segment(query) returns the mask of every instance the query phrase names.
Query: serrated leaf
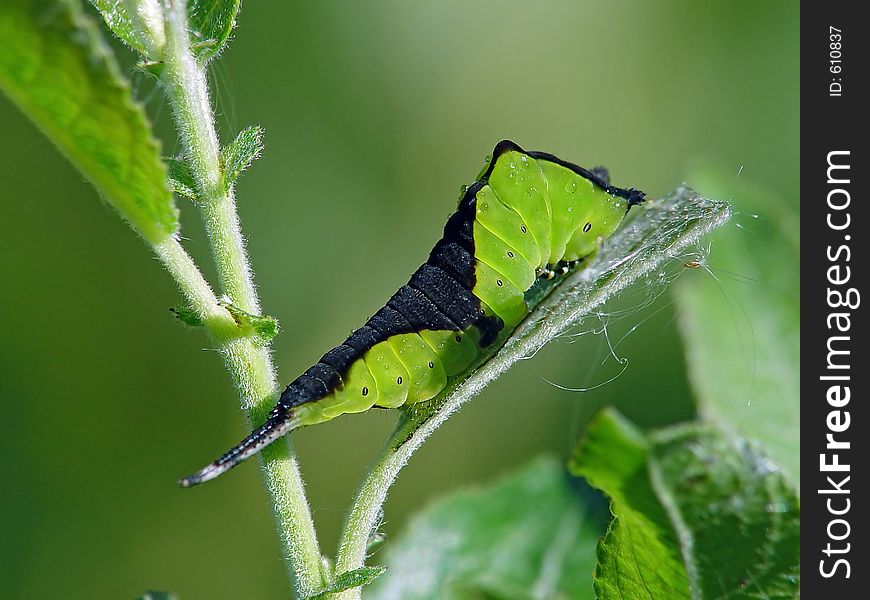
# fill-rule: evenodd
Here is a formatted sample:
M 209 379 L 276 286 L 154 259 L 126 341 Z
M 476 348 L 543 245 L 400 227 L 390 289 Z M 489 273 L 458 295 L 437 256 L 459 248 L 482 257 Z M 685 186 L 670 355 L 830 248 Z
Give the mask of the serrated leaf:
M 232 186 L 243 171 L 247 169 L 261 154 L 263 147 L 262 137 L 264 132 L 260 126 L 251 126 L 240 132 L 236 139 L 222 149 L 221 154 L 226 187 Z
M 165 159 L 168 169 L 168 179 L 171 190 L 178 196 L 194 202 L 198 201 L 199 197 L 197 190 L 197 185 L 190 165 L 188 161 L 181 157 L 168 157 Z
M 150 243 L 162 241 L 177 229 L 177 212 L 167 185 L 166 168 L 160 158 L 159 147 L 141 106 L 133 101 L 129 86 L 94 22 L 84 14 L 78 0 L 5 0 L 0 6 L 0 87 L 27 116 L 31 118 L 132 226 Z
M 711 236 L 711 254 L 703 259 L 711 271 L 695 270 L 684 273 L 675 287 L 680 329 L 686 342 L 690 380 L 698 398 L 700 411 L 704 416 L 762 444 L 766 452 L 798 483 L 800 475 L 800 395 L 799 378 L 800 356 L 800 265 L 798 217 L 779 198 L 760 190 L 744 178 L 735 201 L 740 203 L 742 229 L 728 228 Z M 698 168 L 691 179 L 712 193 L 729 194 L 729 185 L 710 168 Z
M 250 335 L 256 338 L 259 343 L 265 345 L 271 341 L 279 331 L 279 325 L 277 320 L 271 316 L 255 315 L 247 312 L 230 303 L 222 303 L 230 313 L 244 335 Z
M 159 60 L 165 40 L 163 35 L 162 8 L 159 0 L 146 0 L 133 3 L 127 0 L 90 0 L 94 7 L 99 11 L 110 30 L 128 46 L 150 60 Z
M 221 52 L 227 43 L 236 23 L 236 18 L 240 8 L 240 0 L 188 0 L 187 11 L 189 24 L 191 32 L 191 44 L 200 62 L 206 62 Z
M 483 489 L 461 492 L 436 503 L 416 516 L 404 534 L 387 546 L 385 560 L 391 570 L 365 593 L 366 598 L 408 600 L 465 597 L 469 595 L 510 599 L 545 598 L 550 600 L 591 598 L 595 544 L 604 527 L 605 505 L 592 510 L 557 460 L 543 457 L 521 471 Z
M 386 572 L 388 567 L 381 565 L 366 567 L 343 573 L 336 577 L 333 583 L 316 595 L 310 596 L 310 600 L 324 600 L 332 594 L 338 593 L 347 590 L 368 585 L 385 572 Z
M 744 440 L 734 439 L 712 426 L 697 424 L 680 425 L 644 436 L 615 411 L 605 410 L 593 420 L 569 465 L 571 472 L 584 477 L 610 497 L 614 520 L 599 544 L 595 583 L 596 596 L 602 600 L 642 597 L 653 599 L 693 598 L 698 600 L 725 598 L 792 599 L 799 593 L 799 564 L 800 513 L 798 497 L 780 470 Z

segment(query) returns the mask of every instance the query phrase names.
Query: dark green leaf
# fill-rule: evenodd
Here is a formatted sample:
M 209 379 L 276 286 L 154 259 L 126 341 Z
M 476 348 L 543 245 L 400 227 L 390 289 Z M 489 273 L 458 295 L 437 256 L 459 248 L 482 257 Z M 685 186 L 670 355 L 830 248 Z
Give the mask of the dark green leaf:
M 191 44 L 199 60 L 205 62 L 217 55 L 225 46 L 236 24 L 236 17 L 240 8 L 240 0 L 188 0 L 187 10 L 189 24 L 191 32 Z
M 521 472 L 482 490 L 463 492 L 439 502 L 419 514 L 400 538 L 387 546 L 385 562 L 390 565 L 389 573 L 368 590 L 366 597 L 414 599 L 472 597 L 572 599 L 591 598 L 595 543 L 603 528 L 603 510 L 593 515 L 558 461 L 549 458 L 537 460 Z
M 92 182 L 131 225 L 152 243 L 162 241 L 177 229 L 177 213 L 167 183 L 166 168 L 160 158 L 159 146 L 141 107 L 132 100 L 129 84 L 121 75 L 117 63 L 92 20 L 84 14 L 78 0 L 4 0 L 0 5 L 0 87 L 42 130 Z
M 735 221 L 743 228 L 729 227 L 711 235 L 711 255 L 700 257 L 709 271 L 698 269 L 685 272 L 675 287 L 680 328 L 686 341 L 690 379 L 698 397 L 702 414 L 763 445 L 765 452 L 795 480 L 799 482 L 800 462 L 799 441 L 800 407 L 799 370 L 800 362 L 799 229 L 797 216 L 779 199 L 761 191 L 743 178 L 740 183 L 740 192 L 735 198 L 741 209 Z M 698 169 L 692 180 L 712 195 L 722 197 L 731 195 L 733 190 L 708 168 Z
M 183 158 L 179 157 L 169 157 L 165 159 L 169 173 L 169 185 L 173 192 L 178 196 L 194 202 L 198 201 L 198 194 L 196 190 L 196 183 L 189 162 Z
M 251 126 L 242 131 L 235 140 L 222 149 L 222 160 L 226 186 L 232 186 L 243 171 L 247 169 L 260 155 L 263 148 L 262 138 L 264 130 L 258 126 Z
M 592 422 L 569 465 L 572 472 L 585 477 L 609 496 L 614 520 L 599 546 L 595 582 L 596 596 L 603 600 L 629 598 L 674 599 L 753 598 L 778 599 L 795 598 L 799 589 L 799 501 L 780 470 L 744 441 L 735 440 L 711 426 L 692 424 L 672 427 L 645 437 L 615 411 L 604 411 Z
M 326 599 L 332 594 L 359 587 L 365 586 L 371 583 L 386 571 L 388 567 L 379 565 L 377 566 L 365 567 L 340 574 L 333 583 L 321 592 L 308 598 L 312 600 Z

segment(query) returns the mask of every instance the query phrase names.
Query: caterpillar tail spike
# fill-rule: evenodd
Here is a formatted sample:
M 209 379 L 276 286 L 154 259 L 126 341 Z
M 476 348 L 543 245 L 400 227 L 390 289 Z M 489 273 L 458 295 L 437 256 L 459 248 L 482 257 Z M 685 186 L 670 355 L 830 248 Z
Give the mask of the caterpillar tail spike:
M 186 488 L 216 478 L 293 429 L 325 422 L 344 414 L 363 412 L 374 407 L 395 408 L 431 399 L 456 379 L 464 377 L 482 354 L 499 348 L 523 319 L 572 271 L 584 269 L 603 242 L 616 230 L 631 207 L 644 201 L 644 192 L 613 186 L 605 168 L 588 170 L 544 152 L 527 151 L 505 139 L 497 144 L 476 182 L 464 189 L 456 211 L 448 220 L 442 237 L 435 245 L 427 260 L 412 276 L 366 323 L 285 388 L 268 420 L 217 461 L 179 482 Z
M 264 424 L 256 429 L 247 437 L 219 458 L 197 472 L 178 481 L 179 485 L 186 488 L 201 484 L 216 478 L 225 473 L 289 432 L 295 427 L 295 420 L 286 416 L 271 416 Z

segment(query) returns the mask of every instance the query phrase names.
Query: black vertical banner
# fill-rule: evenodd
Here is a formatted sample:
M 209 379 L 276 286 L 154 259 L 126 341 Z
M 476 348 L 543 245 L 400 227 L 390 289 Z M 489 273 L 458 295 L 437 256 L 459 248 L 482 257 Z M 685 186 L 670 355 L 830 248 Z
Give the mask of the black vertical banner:
M 870 108 L 870 96 L 867 92 L 867 24 L 859 15 L 860 2 L 803 2 L 801 20 L 801 88 L 802 320 L 801 503 L 802 507 L 801 586 L 804 598 L 867 598 L 870 568 L 866 560 L 870 536 L 866 527 L 870 481 L 870 412 L 867 408 L 870 371 L 868 356 L 865 298 L 868 263 L 867 240 L 870 235 L 867 152 Z

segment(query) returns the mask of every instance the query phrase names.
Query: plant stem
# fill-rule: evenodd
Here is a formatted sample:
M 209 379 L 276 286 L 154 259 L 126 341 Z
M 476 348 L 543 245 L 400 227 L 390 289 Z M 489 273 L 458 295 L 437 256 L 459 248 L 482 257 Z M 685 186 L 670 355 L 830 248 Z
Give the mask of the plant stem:
M 166 44 L 164 54 L 163 83 L 170 101 L 183 145 L 199 189 L 199 207 L 203 216 L 222 291 L 234 305 L 247 312 L 259 314 L 260 308 L 241 233 L 232 190 L 225 185 L 204 67 L 198 64 L 190 48 L 184 0 L 166 0 L 165 17 Z M 296 592 L 300 596 L 310 595 L 323 587 L 322 560 L 298 465 L 289 441 L 274 444 L 261 454 L 261 472 L 271 501 L 284 554 Z M 240 392 L 242 407 L 252 425 L 260 423 L 274 403 L 276 378 L 268 349 L 245 337 L 218 339 L 228 368 Z
M 158 258 L 176 282 L 186 301 L 195 312 L 211 335 L 216 339 L 226 339 L 234 335 L 238 328 L 230 313 L 220 305 L 219 301 L 193 261 L 173 235 L 151 246 Z
M 680 252 L 699 241 L 702 236 L 725 222 L 731 214 L 726 203 L 701 198 L 690 189 L 682 187 L 662 199 L 650 202 L 618 230 L 587 268 L 572 275 L 532 311 L 499 351 L 465 379 L 454 383 L 429 405 L 406 411 L 361 485 L 344 525 L 336 561 L 336 574 L 364 567 L 369 537 L 377 525 L 389 489 L 399 472 L 422 443 L 454 412 L 517 361 L 533 355 L 546 343 L 591 314 L 608 299 L 620 293 L 629 285 L 679 257 Z M 360 587 L 342 593 L 339 597 L 348 600 L 361 598 Z M 656 279 L 651 277 L 648 285 L 655 285 Z

